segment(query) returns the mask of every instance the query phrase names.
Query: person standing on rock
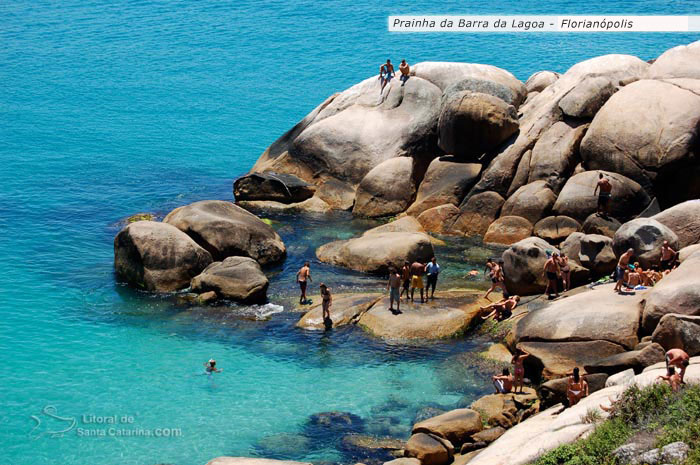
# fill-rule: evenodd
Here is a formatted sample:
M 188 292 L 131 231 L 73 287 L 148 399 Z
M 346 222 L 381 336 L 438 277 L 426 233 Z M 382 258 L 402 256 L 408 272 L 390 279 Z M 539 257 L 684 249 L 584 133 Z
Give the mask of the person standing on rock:
M 428 290 L 432 289 L 430 299 L 434 299 L 434 295 L 437 282 L 438 276 L 441 270 L 439 264 L 437 264 L 435 257 L 431 257 L 431 262 L 426 265 L 425 270 L 427 274 L 426 301 L 428 297 Z
M 515 389 L 514 392 L 518 394 L 518 387 L 521 393 L 523 392 L 524 382 L 524 360 L 531 355 L 526 351 L 517 347 L 515 353 L 512 358 L 510 363 L 514 365 L 514 385 Z
M 401 269 L 401 276 L 403 283 L 403 287 L 400 294 L 400 298 L 405 291 L 407 300 L 410 299 L 411 266 L 409 261 L 405 261 L 403 266 Z
M 671 270 L 673 267 L 677 256 L 677 252 L 670 247 L 668 242 L 666 239 L 662 244 L 661 248 L 660 267 L 661 271 Z
M 600 215 L 607 215 L 609 210 L 609 204 L 611 197 L 612 185 L 608 179 L 601 173 L 599 175 L 599 180 L 594 191 L 594 195 L 598 194 L 597 213 Z
M 562 290 L 564 293 L 570 289 L 571 281 L 571 269 L 569 264 L 569 260 L 566 254 L 562 253 L 559 257 L 558 263 L 561 274 L 563 287 Z
M 561 273 L 559 267 L 558 257 L 558 253 L 554 252 L 548 259 L 545 263 L 543 268 L 543 272 L 548 282 L 545 291 L 545 293 L 550 299 L 552 291 L 555 293 L 555 298 L 559 297 L 558 289 L 558 285 L 557 281 Z
M 625 273 L 628 267 L 628 266 L 634 255 L 634 249 L 630 248 L 626 252 L 621 255 L 618 261 L 616 268 L 615 278 L 617 282 L 614 291 L 617 292 L 622 292 L 622 287 L 624 283 L 625 277 Z
M 391 63 L 390 59 L 387 59 L 386 63 L 382 64 L 380 68 L 379 78 L 381 83 L 381 88 L 380 93 L 382 92 L 386 85 L 392 78 L 395 74 L 395 70 L 392 63 Z
M 574 367 L 572 374 L 568 377 L 567 384 L 567 389 L 566 393 L 569 404 L 569 407 L 576 405 L 581 399 L 589 395 L 589 387 L 587 382 L 584 378 L 580 376 L 580 372 L 578 367 Z
M 322 316 L 324 323 L 330 320 L 330 308 L 332 305 L 332 297 L 331 290 L 324 283 L 320 283 L 320 292 L 322 299 Z M 331 323 L 332 326 L 332 320 Z
M 491 281 L 491 286 L 484 296 L 485 299 L 488 299 L 489 294 L 494 291 L 498 287 L 500 287 L 505 298 L 508 294 L 504 282 L 504 278 L 501 266 L 492 259 L 487 259 L 485 272 L 488 270 Z
M 402 59 L 399 67 L 401 75 L 400 77 L 400 81 L 402 82 L 401 86 L 404 86 L 407 80 L 409 79 L 410 75 L 410 67 L 408 63 L 407 63 L 405 59 Z
M 390 306 L 389 310 L 394 314 L 394 310 L 393 306 L 395 300 L 396 302 L 396 314 L 400 313 L 400 290 L 402 281 L 402 277 L 395 268 L 392 267 L 390 270 L 389 280 L 387 286 L 390 292 Z
M 296 278 L 301 290 L 301 294 L 299 303 L 303 305 L 307 302 L 307 298 L 306 294 L 307 286 L 308 282 L 312 282 L 310 270 L 310 264 L 307 260 L 302 267 L 297 273 Z
M 494 386 L 496 390 L 496 394 L 506 394 L 511 392 L 513 387 L 513 376 L 509 372 L 507 368 L 502 369 L 502 375 L 494 375 L 492 378 Z
M 689 364 L 689 356 L 684 350 L 677 348 L 673 348 L 666 352 L 665 358 L 667 367 L 675 367 L 680 370 L 679 375 L 681 383 L 684 383 L 684 378 L 685 372 Z
M 414 295 L 415 289 L 420 289 L 421 303 L 424 303 L 424 293 L 423 289 L 424 287 L 422 277 L 425 272 L 426 265 L 422 263 L 418 262 L 414 262 L 411 266 L 410 270 L 411 278 L 411 302 L 415 301 L 414 300 Z

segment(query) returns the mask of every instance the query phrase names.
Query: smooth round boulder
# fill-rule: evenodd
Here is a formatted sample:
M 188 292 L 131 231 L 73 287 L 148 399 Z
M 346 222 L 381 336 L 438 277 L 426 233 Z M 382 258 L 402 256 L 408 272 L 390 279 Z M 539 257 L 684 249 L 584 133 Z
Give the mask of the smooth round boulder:
M 426 231 L 437 234 L 446 234 L 451 232 L 453 223 L 460 214 L 460 209 L 453 204 L 449 203 L 428 209 L 423 212 L 418 216 L 417 220 Z
M 438 146 L 447 153 L 466 159 L 475 159 L 484 153 L 490 151 L 514 134 L 519 128 L 516 108 L 497 97 L 491 95 L 466 91 L 454 93 L 448 96 L 443 103 L 438 122 Z
M 486 94 L 496 97 L 517 108 L 521 100 L 521 95 L 517 94 L 509 87 L 494 81 L 476 78 L 466 78 L 448 86 L 443 92 L 442 98 L 443 102 L 453 94 L 464 91 Z
M 612 246 L 613 240 L 606 236 L 594 234 L 588 234 L 581 237 L 580 246 L 579 260 L 582 266 L 588 269 L 593 277 L 598 277 L 608 275 L 615 270 L 617 263 L 617 259 Z
M 533 230 L 533 226 L 527 219 L 517 216 L 502 216 L 490 225 L 483 238 L 484 243 L 504 244 L 509 245 L 531 236 Z
M 469 190 L 477 180 L 482 166 L 476 163 L 460 163 L 442 158 L 437 158 L 431 162 L 417 191 L 415 200 L 406 212 L 410 215 L 417 216 L 431 208 L 449 203 L 459 205 Z
M 619 345 L 603 340 L 586 341 L 542 342 L 536 341 L 519 343 L 518 347 L 526 351 L 531 355 L 524 362 L 526 375 L 532 379 L 549 380 L 559 378 L 571 373 L 572 367 L 578 366 L 580 367 L 606 357 L 624 352 L 624 348 Z
M 700 244 L 694 244 L 689 246 L 688 246 L 681 249 L 678 253 L 678 259 L 680 263 L 682 263 L 688 258 L 694 254 L 700 251 Z
M 505 201 L 501 195 L 495 192 L 483 192 L 470 197 L 463 202 L 460 207 L 460 214 L 454 222 L 451 229 L 455 233 L 467 236 L 478 235 L 483 236 L 487 231 L 491 223 L 496 220 Z
M 655 60 L 650 67 L 648 74 L 650 79 L 688 78 L 695 79 L 700 79 L 700 40 L 690 44 L 677 46 L 666 51 Z
M 385 161 L 373 168 L 362 180 L 357 188 L 353 210 L 354 216 L 375 217 L 388 216 L 403 212 L 410 204 L 416 192 L 416 187 L 413 177 L 413 159 L 409 157 L 397 157 Z
M 196 276 L 212 262 L 211 255 L 180 230 L 169 224 L 150 221 L 138 221 L 128 225 L 117 234 L 114 240 L 114 264 L 117 275 L 131 284 L 148 291 L 165 292 L 175 291 L 187 287 L 192 277 Z
M 424 233 L 425 231 L 421 225 L 415 217 L 407 215 L 390 222 L 375 227 L 368 230 L 363 233 L 363 236 L 372 234 L 398 232 L 403 232 Z
M 654 219 L 648 218 L 638 218 L 623 224 L 616 232 L 613 238 L 613 249 L 618 257 L 630 248 L 634 250 L 635 261 L 639 261 L 644 269 L 648 269 L 655 265 L 659 265 L 661 256 L 661 247 L 664 241 L 668 241 L 671 248 L 678 251 L 678 239 L 675 233 L 670 229 Z
M 663 316 L 660 320 L 652 335 L 653 342 L 661 345 L 666 351 L 675 348 L 679 348 L 683 350 L 691 356 L 700 355 L 700 316 L 691 316 L 687 315 L 670 313 Z
M 694 244 L 700 243 L 700 199 L 695 199 L 684 202 L 662 211 L 651 217 L 671 229 L 677 236 L 679 241 L 678 246 L 681 248 Z
M 233 193 L 236 201 L 249 201 L 266 200 L 284 203 L 297 203 L 313 197 L 316 187 L 291 174 L 281 173 L 267 172 L 265 173 L 251 173 L 235 180 L 233 186 Z
M 528 237 L 513 244 L 501 255 L 504 262 L 504 274 L 506 286 L 510 294 L 529 295 L 543 292 L 547 284 L 543 273 L 544 265 L 547 259 L 547 252 L 559 252 L 558 250 L 541 238 L 533 237 Z
M 559 246 L 561 253 L 566 255 L 570 260 L 580 264 L 581 263 L 579 254 L 581 250 L 581 241 L 586 234 L 580 232 L 576 232 L 569 235 Z
M 174 226 L 193 238 L 198 244 L 209 252 L 215 260 L 219 261 L 230 256 L 246 256 L 254 259 L 262 265 L 277 263 L 286 257 L 286 248 L 279 235 L 268 225 L 251 213 L 240 207 L 229 202 L 216 200 L 204 200 L 175 209 L 166 216 L 163 222 Z
M 533 74 L 528 78 L 525 84 L 528 94 L 532 92 L 541 92 L 547 87 L 555 82 L 560 77 L 559 73 L 554 72 L 544 70 L 546 71 L 540 71 Z
M 454 452 L 454 447 L 448 441 L 439 439 L 424 433 L 418 433 L 411 436 L 405 446 L 405 456 L 417 458 L 422 465 L 448 465 L 452 460 Z
M 593 118 L 598 111 L 605 103 L 617 90 L 616 86 L 608 77 L 602 76 L 587 76 L 559 101 L 559 107 L 565 115 L 575 118 Z
M 363 272 L 386 274 L 391 266 L 400 268 L 405 261 L 427 263 L 434 255 L 432 243 L 429 236 L 425 233 L 407 232 L 368 233 L 360 237 L 347 240 L 336 241 L 320 246 L 316 251 L 316 255 L 322 262 Z
M 542 219 L 534 225 L 534 235 L 543 239 L 552 244 L 558 244 L 564 240 L 572 234 L 581 230 L 581 226 L 579 222 L 572 218 L 565 216 L 551 216 Z
M 415 424 L 412 429 L 412 434 L 421 433 L 427 433 L 447 439 L 454 445 L 460 445 L 469 440 L 470 436 L 483 430 L 482 420 L 480 415 L 477 411 L 467 408 L 463 408 L 449 411 Z
M 598 199 L 594 192 L 599 179 L 599 171 L 586 171 L 569 178 L 554 203 L 553 210 L 555 214 L 569 216 L 579 221 L 584 221 L 592 214 L 596 212 Z M 612 196 L 608 206 L 610 216 L 624 221 L 633 217 L 640 212 L 651 202 L 651 198 L 638 183 L 620 174 L 604 171 L 601 173 L 608 178 L 612 186 Z
M 315 195 L 321 200 L 325 201 L 331 208 L 342 210 L 351 210 L 354 204 L 356 189 L 349 185 L 335 179 L 329 179 L 322 184 L 317 190 Z
M 612 238 L 617 230 L 620 228 L 621 224 L 618 220 L 609 216 L 605 216 L 595 213 L 593 213 L 587 217 L 582 226 L 583 232 L 587 234 L 597 234 L 607 236 Z
M 542 218 L 549 215 L 557 197 L 546 181 L 539 180 L 521 187 L 506 200 L 501 210 L 501 216 L 519 216 L 525 218 L 534 224 Z
M 546 181 L 548 186 L 556 193 L 560 191 L 578 163 L 579 159 L 578 153 L 580 142 L 588 126 L 584 124 L 568 124 L 561 121 L 556 123 L 543 133 L 533 148 L 527 165 L 528 171 L 527 183 L 532 183 L 539 180 Z
M 613 355 L 606 357 L 589 364 L 584 365 L 584 369 L 586 373 L 603 373 L 611 375 L 630 369 L 631 369 L 637 374 L 641 373 L 645 368 L 665 360 L 665 352 L 662 346 L 656 343 L 652 343 L 639 350 L 636 350 Z
M 257 261 L 248 257 L 228 257 L 222 261 L 212 263 L 191 281 L 191 287 L 194 292 L 201 293 L 213 291 L 222 298 L 250 304 L 259 303 L 265 303 L 267 299 L 266 293 L 269 285 L 269 281 L 262 271 Z

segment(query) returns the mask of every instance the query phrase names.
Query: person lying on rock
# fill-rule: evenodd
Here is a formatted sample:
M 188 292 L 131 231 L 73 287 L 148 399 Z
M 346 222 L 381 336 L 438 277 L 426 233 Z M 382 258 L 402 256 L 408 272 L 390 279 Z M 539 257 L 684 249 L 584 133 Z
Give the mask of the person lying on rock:
M 400 290 L 402 281 L 402 277 L 395 268 L 391 267 L 390 272 L 389 279 L 387 284 L 387 288 L 390 292 L 390 306 L 389 310 L 394 312 L 393 304 L 396 300 L 396 312 L 400 312 Z
M 421 303 L 424 303 L 424 293 L 423 291 L 424 287 L 422 277 L 425 272 L 426 265 L 422 263 L 418 262 L 414 262 L 411 266 L 410 270 L 411 278 L 411 302 L 415 301 L 414 300 L 414 295 L 415 289 L 420 289 Z
M 320 283 L 320 292 L 322 299 L 322 315 L 324 323 L 330 319 L 330 308 L 332 305 L 332 297 L 331 290 L 324 283 Z
M 485 320 L 492 317 L 497 321 L 502 321 L 510 317 L 513 311 L 520 301 L 520 297 L 516 295 L 506 298 L 505 298 L 498 302 L 486 306 L 480 307 L 480 313 L 484 316 L 481 318 Z M 486 316 L 482 314 L 486 312 Z
M 569 407 L 576 405 L 581 399 L 589 395 L 589 387 L 587 382 L 580 374 L 579 368 L 575 367 L 572 372 L 568 377 L 567 384 L 567 389 L 566 393 L 569 404 Z
M 667 367 L 674 367 L 679 369 L 680 371 L 679 375 L 681 383 L 684 383 L 684 377 L 686 369 L 689 365 L 689 355 L 683 350 L 679 348 L 673 348 L 666 352 L 665 358 Z
M 547 285 L 544 294 L 551 298 L 552 291 L 555 295 L 555 298 L 559 297 L 557 280 L 561 274 L 559 266 L 558 253 L 554 252 L 545 263 L 543 269 L 543 273 L 547 280 Z
M 305 304 L 307 300 L 306 291 L 308 282 L 311 282 L 310 264 L 307 260 L 302 267 L 297 273 L 296 278 L 299 284 L 301 292 L 300 300 L 299 304 Z
M 656 377 L 662 380 L 669 384 L 673 392 L 678 392 L 680 389 L 682 383 L 682 379 L 679 373 L 676 373 L 675 369 L 672 365 L 667 368 L 667 374 Z
M 634 249 L 630 248 L 620 256 L 616 269 L 615 278 L 617 282 L 613 292 L 622 292 L 622 287 L 624 283 L 625 277 L 625 273 L 632 258 L 634 254 Z
M 676 260 L 677 252 L 670 247 L 668 241 L 664 241 L 661 247 L 660 264 L 660 270 L 664 271 L 673 269 Z
M 514 377 L 515 393 L 518 393 L 518 388 L 521 394 L 523 392 L 524 382 L 524 376 L 525 372 L 524 365 L 524 360 L 531 355 L 523 349 L 515 347 L 517 348 L 510 362 L 514 365 Z
M 504 283 L 504 278 L 502 268 L 498 263 L 493 260 L 494 259 L 489 258 L 486 263 L 486 267 L 484 273 L 488 272 L 492 283 L 490 288 L 483 297 L 488 299 L 489 294 L 493 291 L 498 287 L 500 287 L 505 297 L 508 294 Z
M 612 185 L 608 179 L 601 173 L 599 173 L 599 180 L 595 187 L 593 195 L 598 194 L 597 211 L 598 215 L 607 215 L 609 210 L 609 205 L 611 197 Z
M 496 390 L 496 394 L 506 394 L 511 392 L 513 387 L 513 376 L 509 372 L 508 368 L 504 368 L 502 371 L 502 375 L 496 375 L 492 376 L 493 383 Z

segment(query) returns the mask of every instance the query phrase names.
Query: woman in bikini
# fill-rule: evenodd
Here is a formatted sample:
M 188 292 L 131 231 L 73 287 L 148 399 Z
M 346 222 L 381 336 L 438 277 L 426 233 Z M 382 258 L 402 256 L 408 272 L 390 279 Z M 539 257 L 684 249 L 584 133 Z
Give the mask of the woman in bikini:
M 322 304 L 323 318 L 324 322 L 330 319 L 330 308 L 332 304 L 332 299 L 331 290 L 324 283 L 320 283 L 320 291 L 322 299 Z
M 569 264 L 569 258 L 562 252 L 559 258 L 558 257 L 559 267 L 563 283 L 563 291 L 567 291 L 570 289 L 571 271 Z
M 566 394 L 569 403 L 569 407 L 576 405 L 583 397 L 587 397 L 589 393 L 589 389 L 587 381 L 580 376 L 579 368 L 575 367 L 567 382 L 567 390 Z
M 516 347 L 516 351 L 511 360 L 511 364 L 515 365 L 514 366 L 514 392 L 518 394 L 518 385 L 521 393 L 523 392 L 524 380 L 524 361 L 530 354 L 526 351 Z

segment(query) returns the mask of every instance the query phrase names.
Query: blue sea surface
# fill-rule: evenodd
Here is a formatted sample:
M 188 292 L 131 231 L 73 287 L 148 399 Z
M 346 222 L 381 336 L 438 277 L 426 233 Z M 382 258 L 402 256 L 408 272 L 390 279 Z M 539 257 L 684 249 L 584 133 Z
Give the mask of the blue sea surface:
M 276 225 L 290 249 L 289 260 L 273 272 L 270 301 L 285 307 L 241 308 L 187 308 L 171 297 L 145 295 L 114 282 L 112 240 L 126 216 L 143 211 L 161 214 L 186 203 L 211 198 L 231 200 L 231 180 L 247 171 L 266 147 L 326 97 L 376 73 L 383 60 L 482 62 L 504 67 L 523 80 L 542 68 L 562 72 L 576 62 L 602 54 L 625 53 L 651 60 L 670 47 L 698 40 L 698 35 L 649 33 L 391 34 L 386 31 L 389 14 L 700 14 L 699 1 L 605 1 L 493 2 L 293 1 L 79 1 L 7 0 L 0 3 L 0 370 L 0 465 L 85 464 L 157 464 L 202 465 L 218 455 L 254 455 L 320 461 L 347 462 L 352 458 L 339 447 L 338 437 L 317 435 L 309 416 L 335 410 L 359 416 L 364 433 L 407 435 L 416 412 L 424 405 L 454 407 L 463 397 L 474 398 L 487 390 L 486 378 L 451 361 L 461 352 L 473 350 L 482 343 L 475 339 L 420 345 L 386 344 L 349 327 L 329 334 L 309 333 L 293 328 L 298 315 L 283 298 L 294 291 L 291 275 L 320 242 L 362 231 L 367 223 L 282 217 Z M 340 289 L 382 288 L 375 279 L 320 266 L 316 274 Z M 202 364 L 212 356 L 225 371 L 211 377 L 202 374 Z

